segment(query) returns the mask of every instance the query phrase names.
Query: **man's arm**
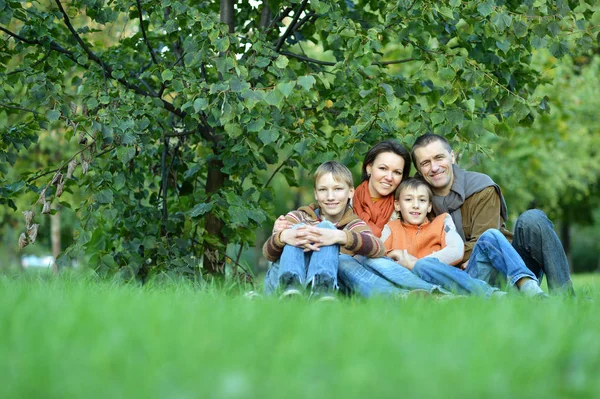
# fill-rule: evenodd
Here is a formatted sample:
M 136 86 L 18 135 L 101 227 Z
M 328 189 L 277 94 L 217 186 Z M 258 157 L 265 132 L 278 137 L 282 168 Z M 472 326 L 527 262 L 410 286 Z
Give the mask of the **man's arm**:
M 461 212 L 463 221 L 463 229 L 465 236 L 465 247 L 463 263 L 469 260 L 471 254 L 474 246 L 479 237 L 487 230 L 492 228 L 499 229 L 503 222 L 500 215 L 501 203 L 500 198 L 494 187 L 488 187 L 474 194 L 465 200 L 461 208 Z

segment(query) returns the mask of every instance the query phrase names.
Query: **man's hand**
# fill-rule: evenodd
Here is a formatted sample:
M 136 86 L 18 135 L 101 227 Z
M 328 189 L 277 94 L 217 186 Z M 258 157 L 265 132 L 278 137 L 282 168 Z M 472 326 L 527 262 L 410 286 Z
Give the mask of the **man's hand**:
M 464 262 L 459 265 L 459 268 L 462 270 L 466 270 L 468 264 L 468 260 Z

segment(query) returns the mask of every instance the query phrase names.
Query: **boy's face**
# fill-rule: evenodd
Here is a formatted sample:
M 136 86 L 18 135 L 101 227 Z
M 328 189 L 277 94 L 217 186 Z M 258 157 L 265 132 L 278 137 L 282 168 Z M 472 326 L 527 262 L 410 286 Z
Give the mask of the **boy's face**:
M 336 181 L 331 173 L 327 173 L 320 177 L 316 182 L 314 192 L 316 201 L 317 201 L 321 210 L 321 215 L 322 219 L 327 220 L 333 223 L 340 221 L 344 213 L 349 200 L 354 196 L 354 188 L 341 181 Z
M 432 206 L 427 189 L 422 184 L 416 188 L 405 188 L 400 192 L 399 199 L 394 202 L 395 209 L 401 213 L 403 220 L 407 223 L 414 225 L 420 225 L 426 220 L 427 214 L 431 211 Z

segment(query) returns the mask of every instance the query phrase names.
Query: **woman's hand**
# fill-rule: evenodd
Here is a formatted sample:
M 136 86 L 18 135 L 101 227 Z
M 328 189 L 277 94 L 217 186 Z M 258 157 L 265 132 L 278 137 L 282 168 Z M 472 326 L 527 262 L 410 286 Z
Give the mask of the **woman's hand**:
M 290 228 L 294 225 L 286 219 L 283 215 L 280 215 L 276 220 L 274 224 L 273 230 L 272 232 L 273 234 Z
M 418 259 L 408 253 L 406 249 L 402 250 L 394 250 L 389 252 L 387 256 L 392 259 L 397 263 L 405 267 L 410 270 L 412 270 L 415 264 Z

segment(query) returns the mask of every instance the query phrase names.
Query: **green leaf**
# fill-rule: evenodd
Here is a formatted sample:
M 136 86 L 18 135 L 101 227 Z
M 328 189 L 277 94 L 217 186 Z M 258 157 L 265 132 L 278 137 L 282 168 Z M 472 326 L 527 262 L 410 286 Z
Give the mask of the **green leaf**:
M 207 108 L 208 104 L 207 100 L 204 98 L 198 98 L 194 101 L 193 106 L 196 113 Z
M 135 148 L 131 147 L 119 147 L 117 150 L 117 157 L 123 164 L 127 163 L 132 159 L 134 158 L 135 154 Z
M 457 89 L 453 88 L 449 90 L 441 97 L 441 101 L 446 105 L 449 105 L 454 103 L 457 99 L 459 95 L 459 91 Z
M 211 203 L 200 203 L 195 206 L 189 211 L 189 215 L 191 218 L 195 218 L 199 216 L 201 216 L 209 212 L 213 209 L 213 204 Z
M 235 206 L 230 206 L 228 209 L 228 213 L 231 219 L 231 224 L 234 226 L 243 226 L 247 224 L 249 220 L 248 219 L 246 212 L 243 208 Z
M 452 68 L 444 68 L 440 70 L 438 74 L 441 79 L 447 82 L 451 82 L 455 77 L 456 73 L 455 72 Z
M 470 99 L 464 102 L 466 108 L 472 113 L 474 112 L 475 106 L 475 101 L 474 99 Z
M 53 122 L 58 120 L 59 119 L 61 115 L 60 111 L 56 110 L 50 110 L 46 112 L 46 117 L 49 121 Z
M 214 41 L 215 49 L 218 52 L 225 52 L 229 48 L 230 42 L 228 37 L 224 35 L 224 37 L 219 38 Z
M 315 78 L 311 75 L 306 75 L 308 76 L 302 76 L 298 78 L 298 84 L 308 91 L 311 89 L 316 82 Z
M 108 189 L 104 189 L 94 194 L 95 201 L 101 204 L 109 204 L 113 202 L 113 194 L 112 190 Z
M 484 3 L 480 3 L 477 7 L 477 9 L 481 16 L 486 17 L 492 13 L 493 11 L 492 4 L 489 3 L 491 2 L 486 2 Z
M 464 119 L 464 116 L 462 110 L 458 109 L 452 109 L 446 113 L 446 120 L 453 126 L 457 126 L 461 125 Z
M 528 30 L 528 28 L 526 24 L 520 21 L 518 21 L 513 24 L 513 31 L 516 37 L 521 38 L 527 36 Z
M 496 41 L 496 46 L 502 51 L 506 54 L 509 51 L 510 47 L 510 42 L 506 39 L 502 41 Z
M 492 23 L 501 31 L 503 31 L 510 27 L 512 23 L 512 17 L 509 15 L 503 12 L 495 14 L 492 18 Z
M 260 117 L 258 119 L 254 120 L 248 124 L 247 124 L 246 128 L 248 132 L 257 132 L 261 130 L 265 126 L 265 122 L 264 118 Z
M 173 79 L 173 73 L 171 70 L 167 69 L 162 72 L 161 77 L 163 82 L 169 81 Z
M 285 69 L 287 66 L 289 62 L 289 59 L 286 57 L 282 55 L 281 55 L 276 59 L 275 64 L 276 66 L 281 69 Z
M 270 91 L 265 98 L 265 102 L 270 105 L 275 106 L 278 108 L 281 108 L 284 97 L 281 91 L 277 90 L 273 89 L 275 90 Z
M 280 91 L 286 98 L 289 97 L 293 90 L 296 85 L 296 84 L 295 80 L 290 82 L 283 82 L 276 85 L 276 89 Z
M 278 130 L 274 129 L 270 129 L 266 130 L 262 130 L 259 134 L 259 138 L 263 143 L 264 145 L 268 145 L 274 142 L 279 138 L 279 134 Z

